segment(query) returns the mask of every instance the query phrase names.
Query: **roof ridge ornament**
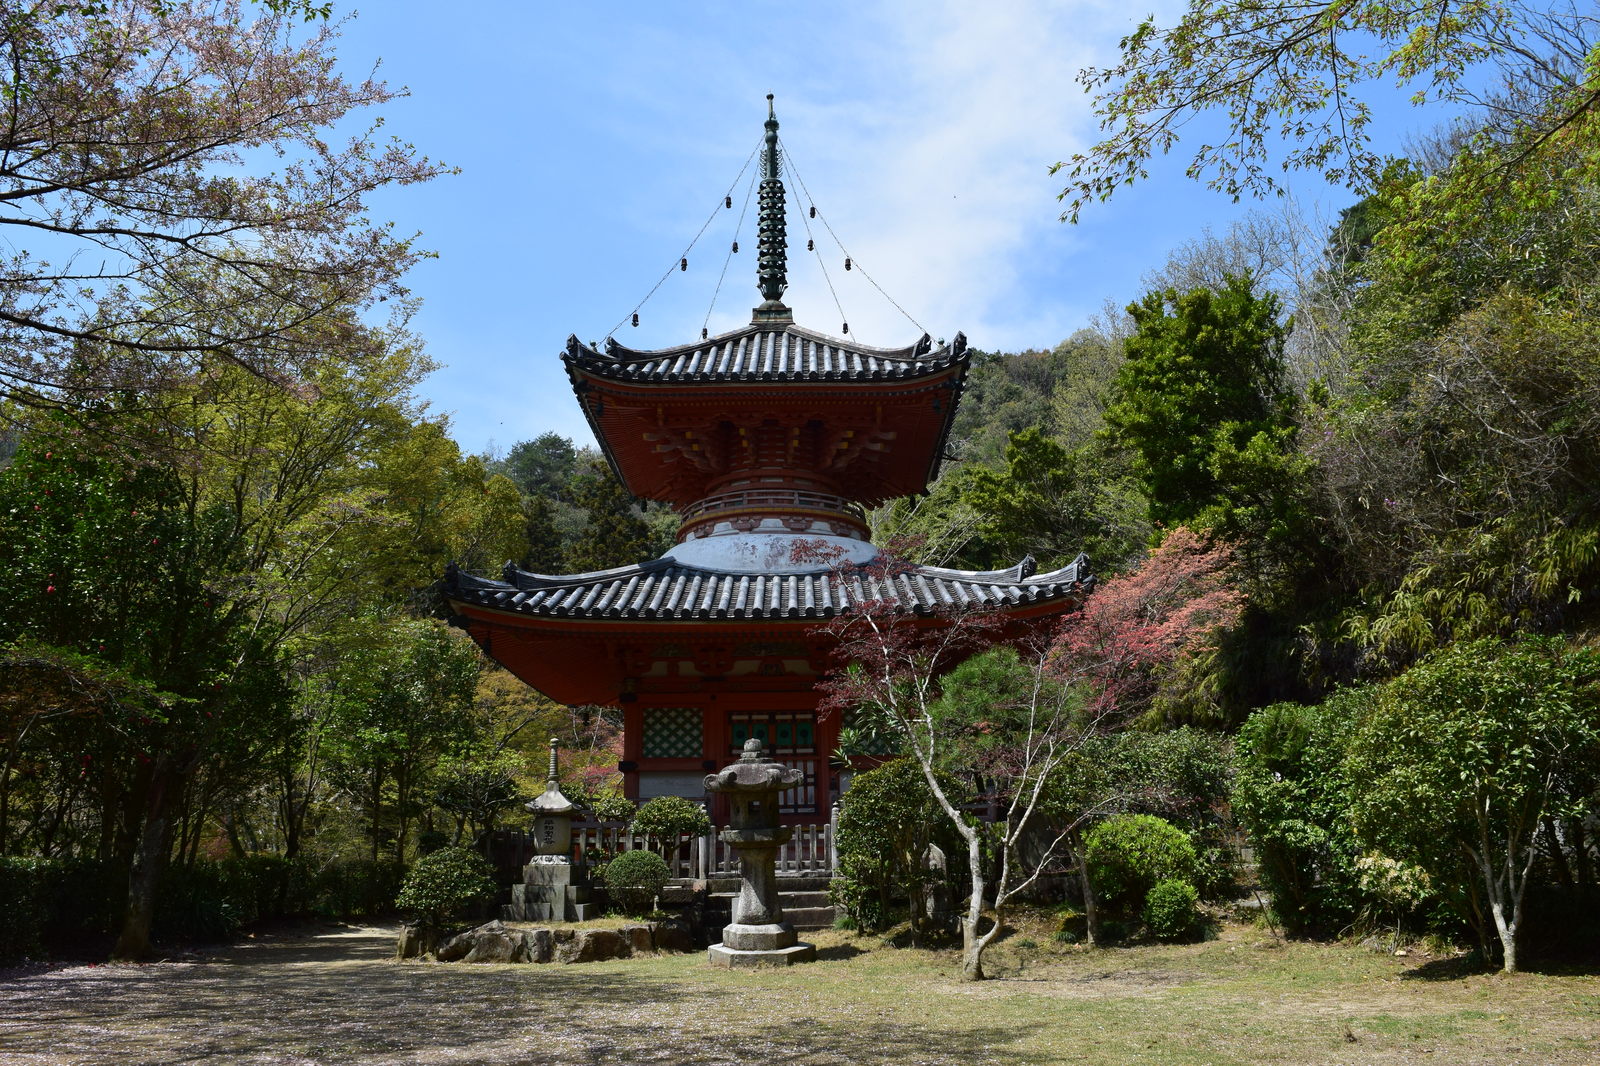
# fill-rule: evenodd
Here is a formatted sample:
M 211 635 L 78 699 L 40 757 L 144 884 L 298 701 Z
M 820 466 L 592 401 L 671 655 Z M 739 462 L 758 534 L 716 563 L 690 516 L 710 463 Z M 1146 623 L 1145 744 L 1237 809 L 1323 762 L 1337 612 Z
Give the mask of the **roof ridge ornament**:
M 758 287 L 765 301 L 753 311 L 752 324 L 788 324 L 793 322 L 792 310 L 780 301 L 787 287 L 786 228 L 786 197 L 782 181 L 778 143 L 779 124 L 775 116 L 774 95 L 768 93 L 769 115 L 765 123 L 765 142 L 762 156 L 758 214 Z

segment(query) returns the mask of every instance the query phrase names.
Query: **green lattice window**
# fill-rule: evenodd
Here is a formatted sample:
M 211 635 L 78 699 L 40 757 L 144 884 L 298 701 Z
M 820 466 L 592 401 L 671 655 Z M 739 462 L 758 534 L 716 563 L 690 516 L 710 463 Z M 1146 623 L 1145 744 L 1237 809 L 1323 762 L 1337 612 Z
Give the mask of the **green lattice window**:
M 702 719 L 700 710 L 695 708 L 649 708 L 644 711 L 643 722 L 642 755 L 647 758 L 699 758 L 702 754 Z
M 752 737 L 760 739 L 768 754 L 812 754 L 816 752 L 816 733 L 815 716 L 809 712 L 741 713 L 729 714 L 729 752 L 736 753 L 741 751 L 745 742 Z

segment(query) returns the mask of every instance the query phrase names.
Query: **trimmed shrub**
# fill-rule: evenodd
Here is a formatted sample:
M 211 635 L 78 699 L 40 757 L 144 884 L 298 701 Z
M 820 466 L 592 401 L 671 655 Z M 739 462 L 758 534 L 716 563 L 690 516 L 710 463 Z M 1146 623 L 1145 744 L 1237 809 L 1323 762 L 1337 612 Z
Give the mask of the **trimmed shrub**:
M 631 821 L 639 809 L 632 801 L 616 792 L 599 792 L 587 798 L 586 805 L 595 819 L 602 822 Z
M 1103 908 L 1112 914 L 1131 918 L 1138 913 L 1151 889 L 1160 881 L 1176 879 L 1192 882 L 1197 866 L 1196 853 L 1188 834 L 1160 817 L 1134 814 L 1114 816 L 1095 826 L 1085 837 L 1085 852 L 1091 876 Z
M 1146 895 L 1143 916 L 1146 927 L 1156 939 L 1166 941 L 1180 941 L 1192 938 L 1199 925 L 1198 891 L 1190 882 L 1180 879 L 1166 879 L 1156 883 Z
M 99 951 L 121 921 L 127 886 L 127 873 L 99 860 L 79 858 L 0 857 L 0 958 L 14 958 L 52 952 Z
M 959 839 L 931 792 L 918 764 L 902 757 L 855 775 L 842 799 L 837 840 L 838 868 L 829 888 L 831 901 L 865 932 L 880 931 L 892 922 L 891 910 L 896 901 L 907 900 L 914 936 L 931 931 L 921 905 L 926 890 L 937 880 L 951 876 L 928 868 L 925 860 L 931 846 L 939 846 L 950 863 L 959 863 L 962 852 Z M 941 786 L 960 803 L 966 794 L 959 780 L 941 777 Z
M 478 852 L 462 847 L 449 847 L 420 858 L 405 878 L 394 905 L 424 926 L 437 929 L 454 919 L 472 903 L 496 890 L 488 862 Z
M 654 846 L 668 853 L 676 849 L 683 835 L 699 836 L 709 833 L 712 827 L 708 814 L 701 804 L 675 795 L 653 798 L 641 806 L 634 815 L 630 826 L 631 832 L 647 836 Z
M 655 852 L 637 850 L 622 853 L 611 860 L 605 867 L 604 878 L 610 895 L 613 908 L 627 915 L 639 915 L 650 911 L 670 875 L 666 862 Z

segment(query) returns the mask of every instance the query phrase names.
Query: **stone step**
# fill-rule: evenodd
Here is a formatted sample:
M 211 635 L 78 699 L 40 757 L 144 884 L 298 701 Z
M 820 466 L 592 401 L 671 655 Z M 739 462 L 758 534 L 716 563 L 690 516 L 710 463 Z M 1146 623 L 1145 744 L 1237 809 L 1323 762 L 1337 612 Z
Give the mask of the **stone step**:
M 784 875 L 780 874 L 776 880 L 780 893 L 792 892 L 826 891 L 832 879 L 830 875 Z M 740 885 L 740 878 L 734 876 L 710 878 L 706 882 L 707 889 L 713 894 L 728 893 L 737 893 Z
M 836 917 L 835 908 L 831 906 L 790 908 L 785 905 L 783 917 L 795 930 L 815 930 L 832 928 Z

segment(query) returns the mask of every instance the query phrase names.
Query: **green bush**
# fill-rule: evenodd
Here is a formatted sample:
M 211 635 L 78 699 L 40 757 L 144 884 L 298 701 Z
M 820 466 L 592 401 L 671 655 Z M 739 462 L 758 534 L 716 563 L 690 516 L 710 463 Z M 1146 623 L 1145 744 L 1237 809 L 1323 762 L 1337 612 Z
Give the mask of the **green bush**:
M 101 949 L 121 920 L 127 888 L 127 874 L 102 861 L 83 858 L 0 857 L 0 958 Z
M 239 910 L 227 892 L 227 879 L 221 864 L 206 860 L 198 860 L 187 866 L 173 864 L 167 869 L 159 888 L 152 929 L 153 938 L 184 941 L 215 942 L 229 939 L 236 933 L 240 924 Z
M 1350 826 L 1352 785 L 1343 766 L 1352 735 L 1375 695 L 1374 689 L 1347 689 L 1314 708 L 1280 702 L 1256 712 L 1242 726 L 1237 742 L 1238 768 L 1233 792 L 1234 811 L 1253 842 L 1263 884 L 1272 897 L 1274 912 L 1291 934 L 1334 935 L 1353 924 L 1365 905 L 1357 863 L 1362 850 Z
M 678 796 L 665 796 L 651 799 L 640 807 L 634 815 L 630 828 L 633 833 L 645 835 L 654 846 L 668 852 L 675 850 L 683 835 L 700 836 L 710 832 L 712 824 L 702 804 Z
M 494 892 L 496 888 L 488 862 L 478 853 L 463 847 L 449 847 L 420 858 L 405 878 L 393 905 L 426 927 L 440 928 L 457 917 L 471 903 Z
M 595 819 L 602 822 L 631 821 L 639 808 L 631 801 L 616 792 L 598 792 L 586 798 L 585 804 Z
M 313 883 L 312 906 L 316 913 L 329 917 L 344 918 L 381 916 L 390 912 L 407 876 L 405 866 L 390 861 L 361 859 L 333 862 L 317 872 Z M 447 851 L 467 850 L 456 848 L 447 848 L 418 860 L 419 864 L 426 859 Z
M 654 852 L 637 850 L 621 853 L 605 866 L 604 877 L 614 908 L 627 915 L 644 914 L 653 908 L 655 899 L 659 895 L 670 875 L 666 862 Z
M 1187 834 L 1166 820 L 1150 815 L 1116 815 L 1095 826 L 1085 837 L 1085 854 L 1101 906 L 1109 914 L 1130 917 L 1137 914 L 1150 890 L 1160 881 L 1174 879 L 1192 882 L 1197 866 L 1196 852 Z
M 46 860 L 0 856 L 0 916 L 0 961 L 38 955 L 43 949 L 43 934 L 49 913 L 44 896 L 45 878 L 42 873 Z
M 891 922 L 890 908 L 895 900 L 920 901 L 924 890 L 939 873 L 928 869 L 924 861 L 931 845 L 941 847 L 949 861 L 958 861 L 963 850 L 951 824 L 938 805 L 917 763 L 903 757 L 855 775 L 842 800 L 837 838 L 838 868 L 830 887 L 830 899 L 864 931 L 879 931 Z M 940 778 L 947 794 L 960 803 L 966 798 L 960 781 Z M 913 933 L 920 935 L 926 922 L 919 906 L 912 908 Z
M 1165 879 L 1156 883 L 1146 895 L 1143 916 L 1146 927 L 1156 939 L 1166 941 L 1190 940 L 1199 926 L 1198 891 L 1190 882 L 1180 879 Z

